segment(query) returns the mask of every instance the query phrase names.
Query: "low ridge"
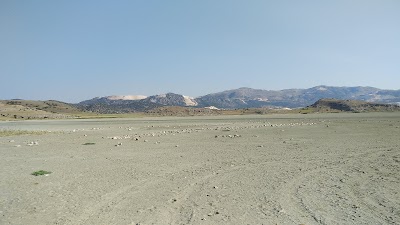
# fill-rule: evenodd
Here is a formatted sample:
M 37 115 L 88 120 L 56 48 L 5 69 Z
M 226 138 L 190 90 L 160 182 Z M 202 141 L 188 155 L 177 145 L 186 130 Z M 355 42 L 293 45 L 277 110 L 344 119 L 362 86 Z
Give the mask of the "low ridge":
M 318 111 L 331 111 L 354 112 L 373 112 L 400 111 L 400 106 L 392 104 L 372 103 L 363 101 L 355 100 L 350 100 L 328 99 L 321 99 L 316 102 L 307 108 L 312 108 Z

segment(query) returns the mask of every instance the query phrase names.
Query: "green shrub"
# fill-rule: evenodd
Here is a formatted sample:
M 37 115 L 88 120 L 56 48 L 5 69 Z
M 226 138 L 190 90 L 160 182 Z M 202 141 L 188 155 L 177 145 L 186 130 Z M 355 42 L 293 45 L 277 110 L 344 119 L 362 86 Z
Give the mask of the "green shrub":
M 51 174 L 53 172 L 48 171 L 41 170 L 37 171 L 34 172 L 30 174 L 32 175 L 37 176 L 48 174 Z
M 82 145 L 95 145 L 95 143 L 91 143 L 87 142 L 89 143 L 85 143 Z

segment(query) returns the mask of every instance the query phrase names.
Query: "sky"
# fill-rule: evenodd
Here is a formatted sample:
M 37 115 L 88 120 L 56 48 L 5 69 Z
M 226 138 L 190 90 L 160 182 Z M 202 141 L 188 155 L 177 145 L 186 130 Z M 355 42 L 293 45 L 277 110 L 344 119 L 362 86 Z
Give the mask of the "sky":
M 271 90 L 295 88 L 308 88 L 320 85 L 337 86 L 371 86 L 384 89 L 400 89 L 400 0 L 336 0 L 332 1 L 310 0 L 200 0 L 196 1 L 178 0 L 117 0 L 113 1 L 93 0 L 39 0 L 0 0 L 0 99 L 16 99 L 46 100 L 53 99 L 73 103 L 99 96 L 120 95 L 152 95 L 170 92 L 196 97 L 211 93 L 243 87 Z

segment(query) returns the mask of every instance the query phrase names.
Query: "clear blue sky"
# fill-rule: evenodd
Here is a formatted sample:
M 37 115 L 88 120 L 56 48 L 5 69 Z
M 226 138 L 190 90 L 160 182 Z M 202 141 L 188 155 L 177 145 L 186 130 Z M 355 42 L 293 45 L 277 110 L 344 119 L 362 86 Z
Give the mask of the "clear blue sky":
M 197 97 L 209 93 L 242 87 L 276 90 L 290 88 L 307 88 L 319 85 L 342 86 L 370 86 L 389 89 L 400 89 L 400 0 L 334 0 L 330 1 L 312 0 L 240 0 L 200 0 L 196 1 L 180 0 L 129 0 L 123 1 L 83 0 L 66 0 L 62 1 L 46 0 L 0 0 L 0 99 L 22 98 L 27 99 L 55 99 L 68 102 L 76 102 L 98 96 L 138 94 L 149 95 L 171 92 Z

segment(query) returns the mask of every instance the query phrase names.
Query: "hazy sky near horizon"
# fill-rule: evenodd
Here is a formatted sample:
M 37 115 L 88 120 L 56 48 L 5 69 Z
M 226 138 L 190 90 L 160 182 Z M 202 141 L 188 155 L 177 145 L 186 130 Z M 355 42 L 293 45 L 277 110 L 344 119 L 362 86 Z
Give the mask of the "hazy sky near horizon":
M 150 95 L 171 92 L 197 97 L 205 94 L 242 87 L 275 90 L 293 88 L 307 88 L 319 85 L 342 86 L 370 86 L 387 89 L 400 89 L 400 0 L 336 0 L 332 1 L 306 0 L 299 1 L 293 0 L 204 0 L 196 1 L 174 0 L 124 0 L 112 1 L 94 0 L 42 1 L 18 0 L 1 0 L 0 8 L 0 99 L 20 98 L 41 100 L 54 99 L 69 102 L 77 102 L 98 96 L 139 94 Z

